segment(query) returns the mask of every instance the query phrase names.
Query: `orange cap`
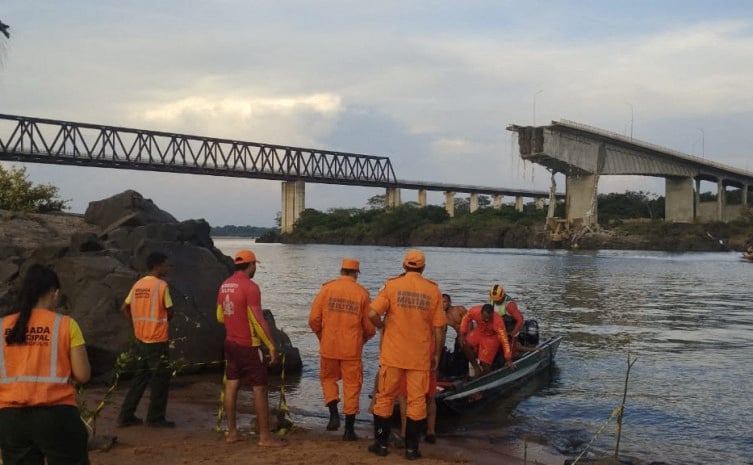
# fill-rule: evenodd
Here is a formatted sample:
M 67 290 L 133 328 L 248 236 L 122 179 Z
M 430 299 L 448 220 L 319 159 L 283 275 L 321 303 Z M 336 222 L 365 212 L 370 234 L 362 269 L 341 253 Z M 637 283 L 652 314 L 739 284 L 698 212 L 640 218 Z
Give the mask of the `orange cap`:
M 348 258 L 344 258 L 341 265 L 341 269 L 350 270 L 360 271 L 360 265 L 359 261 L 354 259 Z
M 422 251 L 415 249 L 411 249 L 406 252 L 403 265 L 408 268 L 420 268 L 424 267 L 425 263 L 425 257 Z
M 236 253 L 234 260 L 234 264 L 241 264 L 256 263 L 257 261 L 255 254 L 249 250 L 241 250 Z

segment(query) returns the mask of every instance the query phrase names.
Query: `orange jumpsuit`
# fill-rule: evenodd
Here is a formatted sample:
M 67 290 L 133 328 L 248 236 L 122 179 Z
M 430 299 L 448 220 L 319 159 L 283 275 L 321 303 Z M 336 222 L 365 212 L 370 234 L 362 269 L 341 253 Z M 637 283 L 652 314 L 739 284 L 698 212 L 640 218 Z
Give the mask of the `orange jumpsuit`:
M 384 418 L 391 418 L 395 399 L 399 396 L 404 383 L 407 393 L 407 417 L 416 422 L 426 418 L 426 396 L 429 388 L 432 351 L 433 332 L 435 327 L 444 327 L 446 323 L 441 293 L 437 284 L 424 278 L 419 272 L 408 271 L 402 275 L 388 280 L 372 304 L 371 309 L 379 315 L 387 315 L 381 344 L 378 386 L 374 408 L 374 414 Z
M 512 354 L 503 319 L 497 312 L 492 312 L 492 320 L 488 323 L 483 321 L 481 310 L 483 306 L 475 306 L 470 309 L 463 318 L 460 326 L 461 334 L 466 335 L 466 340 L 474 349 L 477 353 L 478 360 L 491 366 L 501 345 L 505 359 L 509 361 L 512 360 Z M 471 322 L 475 322 L 475 327 L 468 333 Z
M 374 336 L 376 330 L 368 317 L 370 298 L 369 292 L 351 276 L 344 275 L 324 284 L 312 304 L 309 319 L 309 325 L 320 341 L 320 379 L 326 405 L 333 401 L 338 401 L 339 397 L 337 381 L 342 379 L 343 387 L 343 413 L 347 415 L 359 413 L 359 398 L 363 382 L 362 350 L 364 343 Z

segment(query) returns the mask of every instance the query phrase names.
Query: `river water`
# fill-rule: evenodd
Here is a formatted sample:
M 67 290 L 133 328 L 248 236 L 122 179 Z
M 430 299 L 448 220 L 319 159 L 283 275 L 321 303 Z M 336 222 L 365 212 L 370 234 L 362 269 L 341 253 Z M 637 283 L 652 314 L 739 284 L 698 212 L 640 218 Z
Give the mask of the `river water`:
M 653 460 L 674 464 L 753 464 L 753 264 L 742 260 L 739 253 L 673 253 L 630 251 L 579 252 L 511 249 L 469 249 L 425 247 L 427 266 L 425 274 L 453 297 L 453 303 L 468 306 L 484 303 L 489 285 L 501 282 L 516 299 L 526 318 L 539 320 L 541 336 L 564 335 L 551 374 L 491 409 L 438 425 L 439 432 L 446 436 L 473 435 L 491 438 L 524 437 L 543 441 L 560 453 L 575 457 L 598 433 L 592 447 L 598 452 L 613 453 L 616 439 L 614 422 L 602 428 L 622 400 L 628 356 L 637 359 L 630 372 L 619 454 L 645 462 Z M 216 238 L 215 245 L 229 256 L 241 248 L 252 248 L 260 261 L 255 280 L 261 285 L 263 306 L 272 310 L 278 325 L 301 351 L 305 369 L 300 378 L 288 379 L 287 400 L 291 410 L 302 416 L 325 416 L 318 379 L 318 342 L 307 326 L 310 302 L 323 282 L 338 276 L 340 260 L 346 256 L 361 260 L 360 281 L 374 296 L 387 278 L 400 273 L 404 247 L 256 244 L 247 239 Z M 367 396 L 377 365 L 377 339 L 373 339 L 364 348 L 365 381 L 360 420 L 369 421 Z M 448 330 L 448 343 L 454 338 L 453 331 Z

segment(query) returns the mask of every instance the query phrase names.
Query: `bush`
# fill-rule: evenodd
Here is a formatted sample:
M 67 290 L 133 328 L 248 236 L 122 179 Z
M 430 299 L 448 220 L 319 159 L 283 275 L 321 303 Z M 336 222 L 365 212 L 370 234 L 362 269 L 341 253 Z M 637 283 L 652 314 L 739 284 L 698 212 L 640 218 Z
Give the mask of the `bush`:
M 25 168 L 12 168 L 8 171 L 0 164 L 0 209 L 24 212 L 36 212 L 40 213 L 66 210 L 68 201 L 59 199 L 57 187 L 49 184 L 34 185 L 28 178 Z

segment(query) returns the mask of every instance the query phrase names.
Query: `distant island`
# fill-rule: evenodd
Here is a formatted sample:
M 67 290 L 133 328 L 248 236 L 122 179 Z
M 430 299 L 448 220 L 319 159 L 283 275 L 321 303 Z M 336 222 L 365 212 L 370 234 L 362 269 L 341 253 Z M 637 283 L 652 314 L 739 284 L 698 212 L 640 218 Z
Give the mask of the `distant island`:
M 279 228 L 262 227 L 252 226 L 225 225 L 223 226 L 211 226 L 211 237 L 245 237 L 260 238 L 269 236 L 271 234 L 279 234 Z

